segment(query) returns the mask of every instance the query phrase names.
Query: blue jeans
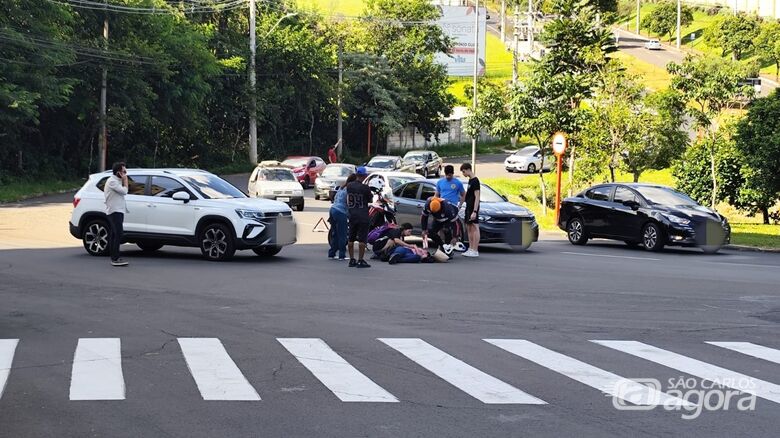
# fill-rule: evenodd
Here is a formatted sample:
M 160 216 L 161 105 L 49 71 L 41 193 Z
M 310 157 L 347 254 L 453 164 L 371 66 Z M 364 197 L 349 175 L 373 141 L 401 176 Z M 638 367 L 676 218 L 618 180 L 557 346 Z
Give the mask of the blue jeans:
M 421 257 L 416 254 L 410 249 L 404 247 L 398 246 L 393 250 L 393 254 L 400 254 L 400 260 L 397 261 L 400 263 L 417 263 L 421 261 Z
M 347 235 L 348 225 L 348 218 L 347 214 L 331 207 L 329 221 L 331 223 L 332 235 L 332 239 L 330 239 L 330 248 L 328 252 L 328 257 L 335 257 L 337 253 L 340 258 L 346 258 Z

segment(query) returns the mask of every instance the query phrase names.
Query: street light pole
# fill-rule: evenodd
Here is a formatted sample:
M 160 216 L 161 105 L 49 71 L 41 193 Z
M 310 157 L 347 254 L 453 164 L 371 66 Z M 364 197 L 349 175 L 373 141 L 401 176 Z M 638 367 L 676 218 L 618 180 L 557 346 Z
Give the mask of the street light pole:
M 474 53 L 473 84 L 473 113 L 476 113 L 478 102 L 478 86 L 479 50 L 479 0 L 475 0 L 475 36 Z M 472 138 L 472 152 L 471 161 L 472 169 L 476 172 L 476 147 L 478 132 Z
M 256 7 L 255 0 L 249 0 L 250 9 L 249 14 L 249 30 L 250 36 L 249 40 L 250 50 L 249 82 L 250 88 L 250 95 L 249 134 L 249 159 L 251 164 L 257 164 L 258 157 L 257 146 L 257 120 L 256 116 L 257 108 L 256 85 Z
M 641 16 L 641 0 L 637 0 L 636 5 L 636 34 L 640 35 L 640 30 L 641 30 L 640 26 Z

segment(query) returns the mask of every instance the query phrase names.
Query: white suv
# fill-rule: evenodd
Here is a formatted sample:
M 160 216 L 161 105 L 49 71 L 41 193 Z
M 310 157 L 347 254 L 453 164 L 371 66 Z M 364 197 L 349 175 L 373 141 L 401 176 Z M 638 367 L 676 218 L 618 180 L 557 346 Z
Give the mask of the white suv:
M 164 245 L 199 247 L 204 257 L 209 260 L 219 261 L 231 258 L 236 250 L 251 249 L 260 256 L 274 256 L 284 247 L 296 242 L 296 225 L 290 208 L 285 203 L 264 199 L 250 198 L 228 182 L 208 172 L 189 169 L 128 169 L 129 186 L 126 201 L 129 212 L 125 214 L 123 243 L 136 243 L 143 251 L 156 251 Z M 72 236 L 82 239 L 85 250 L 91 255 L 100 256 L 108 254 L 109 225 L 105 213 L 103 188 L 111 172 L 92 174 L 88 181 L 76 194 L 73 201 L 74 209 L 69 223 Z

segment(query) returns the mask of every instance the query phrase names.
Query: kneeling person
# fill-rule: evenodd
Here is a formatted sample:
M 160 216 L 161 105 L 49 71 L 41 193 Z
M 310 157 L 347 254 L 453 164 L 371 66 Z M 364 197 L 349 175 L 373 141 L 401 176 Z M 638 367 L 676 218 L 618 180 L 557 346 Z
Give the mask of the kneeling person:
M 452 250 L 452 244 L 456 241 L 458 224 L 458 209 L 446 200 L 441 198 L 431 197 L 426 203 L 421 216 L 422 237 L 424 241 L 429 235 L 434 244 L 450 256 Z M 443 231 L 445 239 L 444 242 L 438 233 Z M 434 219 L 429 230 L 429 218 Z

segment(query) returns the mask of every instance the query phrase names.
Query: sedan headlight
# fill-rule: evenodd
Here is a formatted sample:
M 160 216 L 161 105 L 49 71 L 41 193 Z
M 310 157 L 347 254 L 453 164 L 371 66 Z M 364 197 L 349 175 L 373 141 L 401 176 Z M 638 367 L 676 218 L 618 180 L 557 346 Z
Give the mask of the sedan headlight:
M 293 196 L 303 196 L 303 190 L 301 189 L 296 189 L 298 190 L 293 190 Z
M 688 225 L 690 224 L 690 220 L 671 214 L 667 214 L 663 216 L 665 217 L 671 222 L 678 225 Z
M 260 220 L 264 219 L 264 213 L 259 211 L 254 210 L 240 209 L 235 209 L 238 216 L 244 219 Z
M 478 220 L 482 222 L 486 222 L 492 220 L 492 217 L 488 215 L 479 215 L 478 218 Z

